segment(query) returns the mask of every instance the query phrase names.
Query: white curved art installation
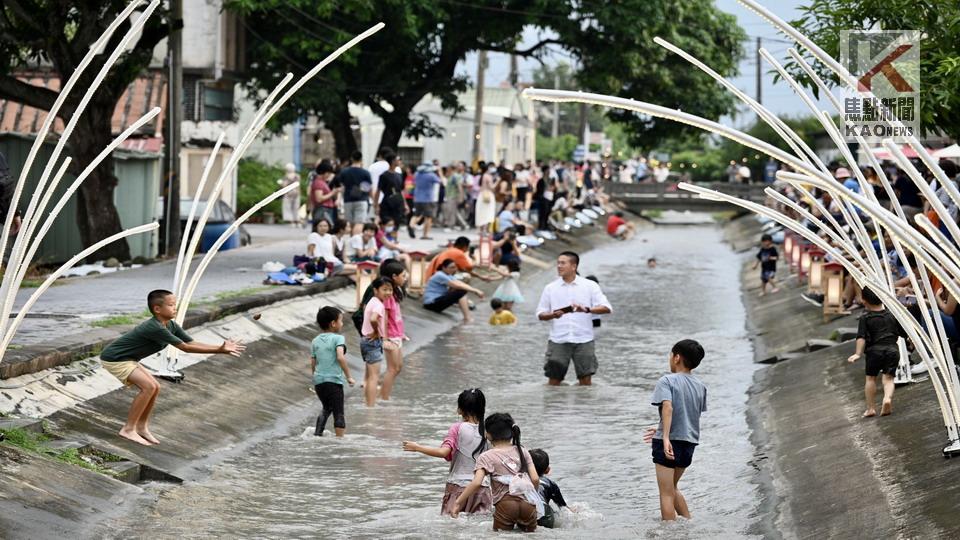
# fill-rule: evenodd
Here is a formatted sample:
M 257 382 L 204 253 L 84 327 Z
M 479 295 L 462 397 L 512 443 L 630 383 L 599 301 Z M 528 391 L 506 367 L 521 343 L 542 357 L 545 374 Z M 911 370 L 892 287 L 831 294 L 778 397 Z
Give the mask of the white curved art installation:
M 772 199 L 796 212 L 819 227 L 828 238 L 823 238 L 796 220 L 775 209 L 695 185 L 682 183 L 678 186 L 703 198 L 731 203 L 775 221 L 823 250 L 834 261 L 840 263 L 860 286 L 868 286 L 880 296 L 885 305 L 903 326 L 929 372 L 948 437 L 948 443 L 942 450 L 945 456 L 960 454 L 960 382 L 940 317 L 929 315 L 939 310 L 927 273 L 932 273 L 953 297 L 960 299 L 960 251 L 922 214 L 915 218 L 916 223 L 930 238 L 918 232 L 907 220 L 877 159 L 868 151 L 868 162 L 878 174 L 880 183 L 893 203 L 892 210 L 881 207 L 828 112 L 817 110 L 814 102 L 801 87 L 765 49 L 760 54 L 780 75 L 820 121 L 854 174 L 865 196 L 851 191 L 834 179 L 825 165 L 795 132 L 768 110 L 688 53 L 658 37 L 654 41 L 694 65 L 736 95 L 785 141 L 793 153 L 789 153 L 732 128 L 684 112 L 630 99 L 580 92 L 528 88 L 523 93 L 524 97 L 541 101 L 586 103 L 629 110 L 690 125 L 730 139 L 788 165 L 797 172 L 778 171 L 777 178 L 789 183 L 811 201 L 824 219 L 818 218 L 771 188 L 765 190 Z M 914 253 L 918 272 L 907 271 L 921 308 L 924 325 L 919 324 L 899 302 L 893 287 L 888 261 L 877 256 L 872 246 L 868 224 L 882 245 L 887 237 L 902 260 L 906 260 L 906 252 Z M 842 83 L 856 91 L 857 82 L 846 69 L 805 36 L 753 0 L 737 0 L 812 54 L 816 59 L 836 74 Z M 888 139 L 882 144 L 916 185 L 954 238 L 960 238 L 960 228 L 949 216 L 946 209 L 897 145 Z M 907 142 L 946 190 L 953 203 L 960 205 L 960 193 L 916 138 L 911 136 Z M 837 200 L 850 231 L 842 227 L 809 193 L 805 186 L 811 185 L 829 193 Z M 806 60 L 792 48 L 787 52 L 842 115 L 841 106 Z M 895 115 L 887 122 L 894 127 L 902 126 Z M 861 213 L 870 217 L 870 223 L 864 224 Z M 867 143 L 858 136 L 858 142 L 865 147 Z

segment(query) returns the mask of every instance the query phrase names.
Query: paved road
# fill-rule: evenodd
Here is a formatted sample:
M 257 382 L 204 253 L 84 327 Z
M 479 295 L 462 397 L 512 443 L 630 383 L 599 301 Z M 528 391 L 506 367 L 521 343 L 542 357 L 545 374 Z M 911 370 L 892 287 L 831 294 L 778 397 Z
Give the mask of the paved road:
M 114 314 L 136 313 L 145 309 L 145 297 L 151 289 L 171 287 L 176 262 L 171 260 L 114 273 L 65 279 L 45 292 L 31 310 L 31 316 L 25 319 L 13 341 L 14 344 L 27 345 L 49 340 L 56 336 L 80 333 L 90 328 L 89 322 Z M 279 261 L 289 264 L 293 255 L 304 252 L 307 231 L 284 225 L 265 225 L 252 224 L 246 225 L 254 241 L 251 246 L 218 253 L 205 272 L 198 286 L 194 301 L 213 298 L 216 294 L 263 286 L 265 275 L 260 268 L 266 261 Z M 410 249 L 429 251 L 464 233 L 439 229 L 432 232 L 433 241 L 412 240 L 404 234 L 401 243 Z M 16 307 L 21 306 L 36 289 L 24 289 L 18 292 Z M 194 268 L 203 256 L 199 254 L 194 260 Z

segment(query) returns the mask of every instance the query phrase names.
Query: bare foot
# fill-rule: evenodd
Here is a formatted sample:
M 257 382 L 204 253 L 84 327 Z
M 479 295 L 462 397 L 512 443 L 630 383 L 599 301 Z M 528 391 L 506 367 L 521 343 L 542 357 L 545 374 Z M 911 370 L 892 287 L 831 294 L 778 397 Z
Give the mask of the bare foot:
M 771 291 L 771 293 L 775 293 L 779 292 L 780 289 L 778 288 L 773 288 Z
M 886 400 L 882 403 L 881 412 L 881 416 L 886 416 L 892 414 L 892 401 L 886 401 Z
M 876 412 L 875 409 L 868 409 L 863 413 L 862 417 L 865 418 L 872 417 L 876 416 Z
M 150 431 L 146 427 L 141 429 L 137 429 L 137 433 L 143 438 L 149 442 L 154 445 L 160 444 L 160 441 L 155 438 Z
M 122 437 L 142 445 L 148 446 L 152 445 L 151 443 L 142 437 L 135 431 L 132 430 L 128 431 L 124 429 L 121 429 L 118 434 Z
M 766 294 L 766 292 L 760 292 L 759 295 L 761 297 L 765 296 Z

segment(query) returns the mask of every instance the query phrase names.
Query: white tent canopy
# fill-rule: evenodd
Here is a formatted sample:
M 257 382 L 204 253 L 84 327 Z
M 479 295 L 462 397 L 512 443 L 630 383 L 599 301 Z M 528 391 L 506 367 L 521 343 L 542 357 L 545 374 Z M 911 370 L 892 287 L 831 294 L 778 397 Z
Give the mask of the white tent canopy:
M 952 145 L 933 152 L 933 157 L 940 158 L 960 158 L 960 144 L 954 144 Z

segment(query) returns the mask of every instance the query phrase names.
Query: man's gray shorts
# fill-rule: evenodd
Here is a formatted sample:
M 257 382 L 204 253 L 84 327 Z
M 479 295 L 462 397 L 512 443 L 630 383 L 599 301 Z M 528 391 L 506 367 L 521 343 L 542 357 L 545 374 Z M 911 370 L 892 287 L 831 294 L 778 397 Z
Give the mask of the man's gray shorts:
M 545 357 L 544 372 L 545 376 L 551 379 L 563 380 L 567 372 L 571 360 L 573 360 L 576 373 L 578 379 L 595 374 L 598 368 L 598 364 L 595 353 L 595 342 L 591 341 L 584 343 L 556 343 L 549 340 Z
M 357 201 L 353 202 L 343 202 L 344 211 L 343 218 L 352 224 L 360 223 L 361 224 L 367 223 L 368 211 L 368 201 Z

